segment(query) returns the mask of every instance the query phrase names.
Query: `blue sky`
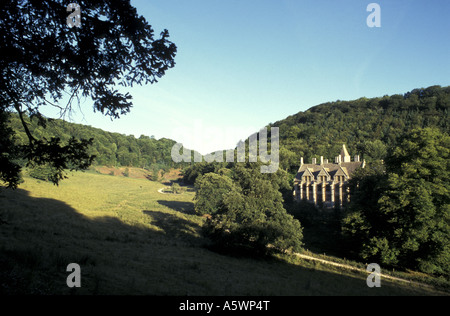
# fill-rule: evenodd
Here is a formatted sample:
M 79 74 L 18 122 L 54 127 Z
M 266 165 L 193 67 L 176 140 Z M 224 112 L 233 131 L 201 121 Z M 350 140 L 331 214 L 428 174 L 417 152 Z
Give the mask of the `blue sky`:
M 232 148 L 237 142 L 271 123 L 324 102 L 339 100 L 353 100 L 362 97 L 374 97 L 408 92 L 413 89 L 433 85 L 450 86 L 450 0 L 391 0 L 387 1 L 357 0 L 137 0 L 131 2 L 152 26 L 156 34 L 168 28 L 172 40 L 177 46 L 176 66 L 155 84 L 131 89 L 134 106 L 128 115 L 113 121 L 98 113 L 94 114 L 89 99 L 82 104 L 82 113 L 73 116 L 74 121 L 108 130 L 138 137 L 142 134 L 150 136 L 171 138 L 205 154 L 214 150 Z M 365 10 L 370 2 L 379 3 L 381 10 L 381 27 L 369 28 L 365 22 L 370 13 Z

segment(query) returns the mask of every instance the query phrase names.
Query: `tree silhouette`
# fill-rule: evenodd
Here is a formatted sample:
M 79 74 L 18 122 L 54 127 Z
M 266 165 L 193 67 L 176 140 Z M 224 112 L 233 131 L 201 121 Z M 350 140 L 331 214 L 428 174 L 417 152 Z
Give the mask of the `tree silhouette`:
M 4 125 L 7 120 L 7 113 L 18 112 L 29 142 L 21 148 L 15 148 L 9 144 L 14 132 L 2 127 L 3 132 L 0 138 L 0 151 L 2 163 L 0 167 L 0 178 L 11 187 L 17 187 L 17 175 L 21 165 L 16 159 L 24 159 L 29 164 L 49 164 L 55 171 L 52 181 L 56 184 L 64 177 L 64 169 L 86 169 L 94 157 L 87 155 L 87 148 L 93 140 L 71 138 L 69 142 L 63 144 L 59 138 L 39 139 L 29 131 L 24 115 L 28 115 L 33 119 L 37 119 L 40 125 L 45 126 L 47 120 L 38 109 L 44 105 L 50 105 L 59 109 L 62 116 L 68 115 L 80 97 L 90 97 L 93 102 L 93 110 L 115 119 L 129 112 L 132 105 L 130 93 L 123 94 L 117 90 L 117 85 L 125 87 L 153 83 L 163 76 L 167 70 L 175 65 L 176 46 L 168 40 L 169 34 L 167 30 L 163 31 L 158 39 L 154 39 L 154 30 L 128 1 L 107 0 L 98 2 L 89 0 L 79 1 L 81 12 L 80 27 L 72 27 L 66 23 L 70 12 L 66 11 L 67 5 L 64 1 L 50 0 L 38 1 L 26 0 L 22 1 L 3 1 L 0 5 L 0 49 L 2 56 L 0 63 L 1 74 L 0 87 L 0 124 Z M 69 101 L 60 104 L 66 94 Z

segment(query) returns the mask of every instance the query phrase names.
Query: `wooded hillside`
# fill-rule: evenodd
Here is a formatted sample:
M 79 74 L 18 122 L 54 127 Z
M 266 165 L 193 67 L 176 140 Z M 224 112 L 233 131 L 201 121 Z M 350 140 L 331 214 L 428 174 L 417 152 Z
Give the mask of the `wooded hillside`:
M 93 138 L 93 143 L 89 150 L 89 154 L 96 156 L 93 164 L 119 167 L 120 166 L 137 167 L 149 169 L 155 166 L 161 169 L 165 169 L 173 167 L 181 167 L 183 163 L 174 163 L 171 157 L 171 150 L 176 141 L 166 138 L 156 139 L 152 136 L 141 135 L 138 139 L 132 135 L 125 135 L 117 133 L 108 132 L 100 129 L 85 125 L 77 124 L 57 119 L 48 121 L 46 128 L 38 126 L 37 120 L 31 120 L 27 117 L 30 131 L 39 138 L 44 137 L 48 139 L 52 137 L 59 137 L 63 143 L 67 141 L 72 137 L 88 139 Z M 15 132 L 15 136 L 17 144 L 25 144 L 28 140 L 19 118 L 15 113 L 11 113 L 10 126 Z
M 332 159 L 339 154 L 342 144 L 345 143 L 352 157 L 357 154 L 368 161 L 382 158 L 388 147 L 395 146 L 400 135 L 415 128 L 436 127 L 445 132 L 449 133 L 450 123 L 449 111 L 450 107 L 450 87 L 431 86 L 427 88 L 415 89 L 402 95 L 399 94 L 374 98 L 362 98 L 350 101 L 338 101 L 321 104 L 271 124 L 272 127 L 279 127 L 280 135 L 280 167 L 293 173 L 298 169 L 300 157 L 303 156 L 306 161 L 310 162 L 312 158 L 323 156 L 328 159 Z

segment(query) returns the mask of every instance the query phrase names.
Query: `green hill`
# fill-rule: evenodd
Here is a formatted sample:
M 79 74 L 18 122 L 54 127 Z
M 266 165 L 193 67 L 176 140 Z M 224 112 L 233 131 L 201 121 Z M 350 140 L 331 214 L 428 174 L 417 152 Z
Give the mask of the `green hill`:
M 152 136 L 141 135 L 138 139 L 132 135 L 127 135 L 105 131 L 101 129 L 85 125 L 68 122 L 60 119 L 49 119 L 45 128 L 39 125 L 37 120 L 26 117 L 31 133 L 37 138 L 44 138 L 58 137 L 64 142 L 68 141 L 71 137 L 88 139 L 93 138 L 94 140 L 92 145 L 89 149 L 89 155 L 95 155 L 94 165 L 104 165 L 114 167 L 119 167 L 124 166 L 151 169 L 156 166 L 159 169 L 167 169 L 180 167 L 184 164 L 172 162 L 171 154 L 171 150 L 176 141 L 166 138 L 156 139 Z M 16 144 L 25 144 L 29 141 L 17 114 L 11 113 L 9 126 L 15 131 Z
M 362 98 L 350 101 L 338 101 L 321 104 L 268 125 L 274 127 L 279 127 L 280 135 L 280 164 L 282 169 L 295 173 L 298 169 L 300 157 L 303 156 L 306 161 L 322 156 L 331 160 L 339 153 L 343 143 L 345 143 L 351 155 L 359 154 L 362 159 L 370 160 L 382 158 L 384 150 L 391 146 L 395 146 L 398 136 L 414 128 L 437 127 L 442 131 L 450 132 L 450 87 L 431 86 L 427 88 L 415 89 L 402 95 L 399 94 L 374 98 Z
M 362 98 L 355 100 L 330 102 L 321 104 L 283 119 L 267 125 L 270 135 L 270 127 L 278 127 L 280 136 L 280 168 L 289 172 L 293 178 L 296 174 L 300 163 L 300 157 L 304 157 L 304 162 L 311 162 L 312 157 L 320 161 L 320 156 L 332 161 L 342 148 L 342 144 L 346 144 L 350 155 L 359 155 L 368 162 L 379 159 L 383 159 L 389 148 L 396 146 L 399 136 L 415 128 L 436 127 L 442 131 L 450 133 L 450 87 L 431 86 L 427 88 L 415 89 L 402 95 L 396 95 L 371 98 Z M 184 168 L 184 181 L 193 184 L 197 176 L 209 172 L 216 172 L 228 164 L 214 162 L 210 163 L 193 164 Z

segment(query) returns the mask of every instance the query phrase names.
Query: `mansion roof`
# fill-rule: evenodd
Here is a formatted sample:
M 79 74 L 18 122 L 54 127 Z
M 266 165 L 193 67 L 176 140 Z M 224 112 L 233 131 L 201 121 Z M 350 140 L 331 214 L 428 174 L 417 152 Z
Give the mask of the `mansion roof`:
M 364 168 L 365 161 L 359 161 L 359 156 L 355 156 L 354 161 L 351 161 L 350 157 L 344 144 L 340 155 L 335 158 L 335 163 L 328 163 L 328 160 L 323 160 L 323 157 L 321 157 L 320 162 L 316 164 L 316 159 L 313 159 L 313 163 L 307 164 L 303 163 L 303 156 L 301 159 L 301 163 L 297 174 L 294 181 L 297 182 L 302 182 L 302 177 L 306 175 L 311 176 L 311 180 L 318 180 L 320 176 L 325 176 L 328 181 L 335 179 L 335 176 L 343 176 L 347 179 L 349 179 L 354 171 L 360 167 Z

